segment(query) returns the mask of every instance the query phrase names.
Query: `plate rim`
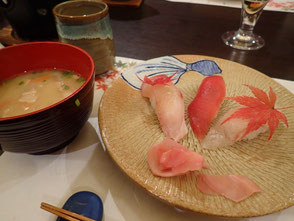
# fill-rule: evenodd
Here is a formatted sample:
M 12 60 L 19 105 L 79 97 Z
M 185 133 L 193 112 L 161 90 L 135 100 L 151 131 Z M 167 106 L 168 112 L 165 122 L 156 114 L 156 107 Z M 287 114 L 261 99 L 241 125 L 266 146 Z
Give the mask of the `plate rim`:
M 103 94 L 100 101 L 98 111 L 98 125 L 99 133 L 101 137 L 101 141 L 113 161 L 124 174 L 128 177 L 141 188 L 148 193 L 158 200 L 171 206 L 181 209 L 185 211 L 189 211 L 193 213 L 197 213 L 206 215 L 214 217 L 225 218 L 243 218 L 258 217 L 267 215 L 279 212 L 290 207 L 294 205 L 294 203 L 288 203 L 287 206 L 279 207 L 272 211 L 261 214 L 239 215 L 233 215 L 223 214 L 223 215 L 206 212 L 202 210 L 195 211 L 195 210 L 188 208 L 178 203 L 172 202 L 170 200 L 160 196 L 160 194 L 156 194 L 150 189 L 148 185 L 146 185 L 140 180 L 135 179 L 134 177 L 127 173 L 127 171 L 117 161 L 113 153 L 109 149 L 105 136 L 103 136 L 103 123 L 101 120 L 102 116 L 101 109 L 102 108 L 105 96 L 109 90 L 108 88 Z M 222 58 L 204 55 L 188 54 L 183 54 L 179 55 L 168 55 L 171 56 L 194 56 L 201 57 L 205 59 L 211 59 L 209 58 L 221 60 L 227 62 L 234 63 L 235 65 L 239 65 L 245 68 L 253 71 L 274 82 L 288 92 L 294 96 L 292 92 L 278 82 L 273 79 L 260 71 L 246 65 L 233 61 Z M 147 62 L 154 59 L 158 59 L 167 56 L 161 56 L 142 61 L 140 64 Z M 118 79 L 123 80 L 121 76 L 114 81 L 118 81 Z M 131 67 L 131 68 L 125 71 L 129 71 L 135 67 Z M 124 81 L 125 85 L 128 83 Z

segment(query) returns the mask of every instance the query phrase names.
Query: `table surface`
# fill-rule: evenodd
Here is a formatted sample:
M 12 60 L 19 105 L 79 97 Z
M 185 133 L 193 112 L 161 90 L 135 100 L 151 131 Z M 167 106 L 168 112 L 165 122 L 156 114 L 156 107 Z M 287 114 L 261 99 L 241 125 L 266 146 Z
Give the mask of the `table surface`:
M 99 141 L 97 118 L 98 102 L 102 96 L 102 92 L 95 95 L 95 104 L 91 117 L 74 142 L 57 154 L 41 156 L 23 155 L 5 152 L 0 158 L 0 217 L 6 220 L 43 220 L 51 221 L 56 220 L 55 216 L 39 209 L 40 202 L 44 201 L 61 207 L 67 198 L 76 191 L 88 190 L 99 194 L 104 204 L 104 220 L 114 221 L 151 220 L 157 221 L 166 220 L 177 221 L 208 220 L 223 221 L 227 219 L 206 216 L 177 210 L 157 200 L 149 195 L 120 171 L 107 154 Z M 225 31 L 238 28 L 240 16 L 240 9 L 212 6 L 169 2 L 162 0 L 145 0 L 143 5 L 139 8 L 117 7 L 110 7 L 111 21 L 115 39 L 116 55 L 144 60 L 165 55 L 180 54 L 195 54 L 213 56 L 231 60 L 241 63 L 258 70 L 272 77 L 283 79 L 294 80 L 294 24 L 294 14 L 282 12 L 265 11 L 256 26 L 256 32 L 262 35 L 266 41 L 266 46 L 259 51 L 242 51 L 230 48 L 224 45 L 220 37 Z M 278 213 L 262 217 L 243 219 L 237 219 L 243 221 L 288 221 L 293 220 L 294 212 L 294 206 Z M 277 80 L 294 94 L 294 82 Z
M 237 30 L 240 22 L 240 8 L 234 8 L 209 5 L 172 2 L 164 0 L 145 0 L 140 8 L 134 7 L 128 7 L 110 6 L 110 15 L 112 28 L 114 33 L 116 53 L 117 56 L 127 57 L 145 60 L 156 57 L 168 55 L 189 54 L 205 55 L 227 59 L 249 66 L 271 77 L 290 80 L 294 80 L 294 14 L 289 12 L 264 11 L 256 25 L 254 32 L 262 36 L 265 40 L 266 44 L 262 49 L 255 51 L 246 51 L 234 49 L 227 46 L 221 41 L 221 35 L 225 32 L 231 30 Z M 4 30 L 0 23 L 0 29 Z
M 264 11 L 256 25 L 255 32 L 261 35 L 266 40 L 266 45 L 262 49 L 255 51 L 244 51 L 230 48 L 222 42 L 221 35 L 226 31 L 238 29 L 240 20 L 240 9 L 234 8 L 216 6 L 184 3 L 178 3 L 161 0 L 145 0 L 140 8 L 120 7 L 110 7 L 111 24 L 113 29 L 115 41 L 116 53 L 119 56 L 135 58 L 144 60 L 165 55 L 190 54 L 204 55 L 223 58 L 243 64 L 253 68 L 271 77 L 290 80 L 294 80 L 294 13 L 268 11 Z

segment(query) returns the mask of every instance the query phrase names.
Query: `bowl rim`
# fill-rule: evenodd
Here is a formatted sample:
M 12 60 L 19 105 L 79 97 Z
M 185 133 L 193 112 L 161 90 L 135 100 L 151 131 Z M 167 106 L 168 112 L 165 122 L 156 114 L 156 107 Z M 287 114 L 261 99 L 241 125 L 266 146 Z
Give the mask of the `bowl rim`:
M 91 65 L 91 73 L 87 78 L 85 82 L 73 93 L 67 97 L 51 105 L 41 109 L 31 112 L 25 114 L 8 117 L 0 118 L 0 123 L 6 121 L 22 118 L 24 118 L 28 116 L 34 115 L 50 109 L 68 100 L 80 92 L 90 81 L 95 74 L 95 67 L 94 62 L 91 56 L 84 50 L 76 46 L 70 44 L 58 42 L 43 41 L 41 42 L 37 41 L 39 42 L 30 42 L 13 45 L 2 48 L 0 48 L 0 52 L 4 50 L 9 50 L 12 48 L 29 45 L 45 44 L 48 45 L 61 45 L 72 48 L 79 51 L 88 57 L 90 61 Z

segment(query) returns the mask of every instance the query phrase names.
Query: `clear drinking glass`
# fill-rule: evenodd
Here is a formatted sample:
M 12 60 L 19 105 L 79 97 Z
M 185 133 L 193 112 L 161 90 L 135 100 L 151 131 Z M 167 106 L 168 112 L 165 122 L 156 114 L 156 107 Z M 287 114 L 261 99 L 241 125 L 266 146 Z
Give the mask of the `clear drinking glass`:
M 242 0 L 241 19 L 240 26 L 239 30 L 235 31 L 229 31 L 223 34 L 222 38 L 225 44 L 234 48 L 245 50 L 256 50 L 264 46 L 265 42 L 262 37 L 253 33 L 253 30 L 258 19 L 269 0 Z

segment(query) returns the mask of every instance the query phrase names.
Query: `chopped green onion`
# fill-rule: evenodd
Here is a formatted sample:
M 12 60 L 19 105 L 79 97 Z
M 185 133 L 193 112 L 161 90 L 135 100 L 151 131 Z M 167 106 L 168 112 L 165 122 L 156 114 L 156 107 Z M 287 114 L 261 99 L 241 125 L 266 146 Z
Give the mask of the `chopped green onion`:
M 79 99 L 77 99 L 76 98 L 75 103 L 78 108 L 80 106 L 80 102 Z
M 24 83 L 24 81 L 22 81 L 18 83 L 20 84 L 18 85 L 23 85 Z
M 74 76 L 74 73 L 69 71 L 64 71 L 63 70 L 62 75 L 67 78 L 71 78 L 72 76 L 73 74 Z
M 65 90 L 68 90 L 70 87 L 67 85 L 65 85 L 63 86 Z
M 86 80 L 86 79 L 82 77 L 79 77 L 79 78 L 75 80 L 78 82 L 84 83 Z

